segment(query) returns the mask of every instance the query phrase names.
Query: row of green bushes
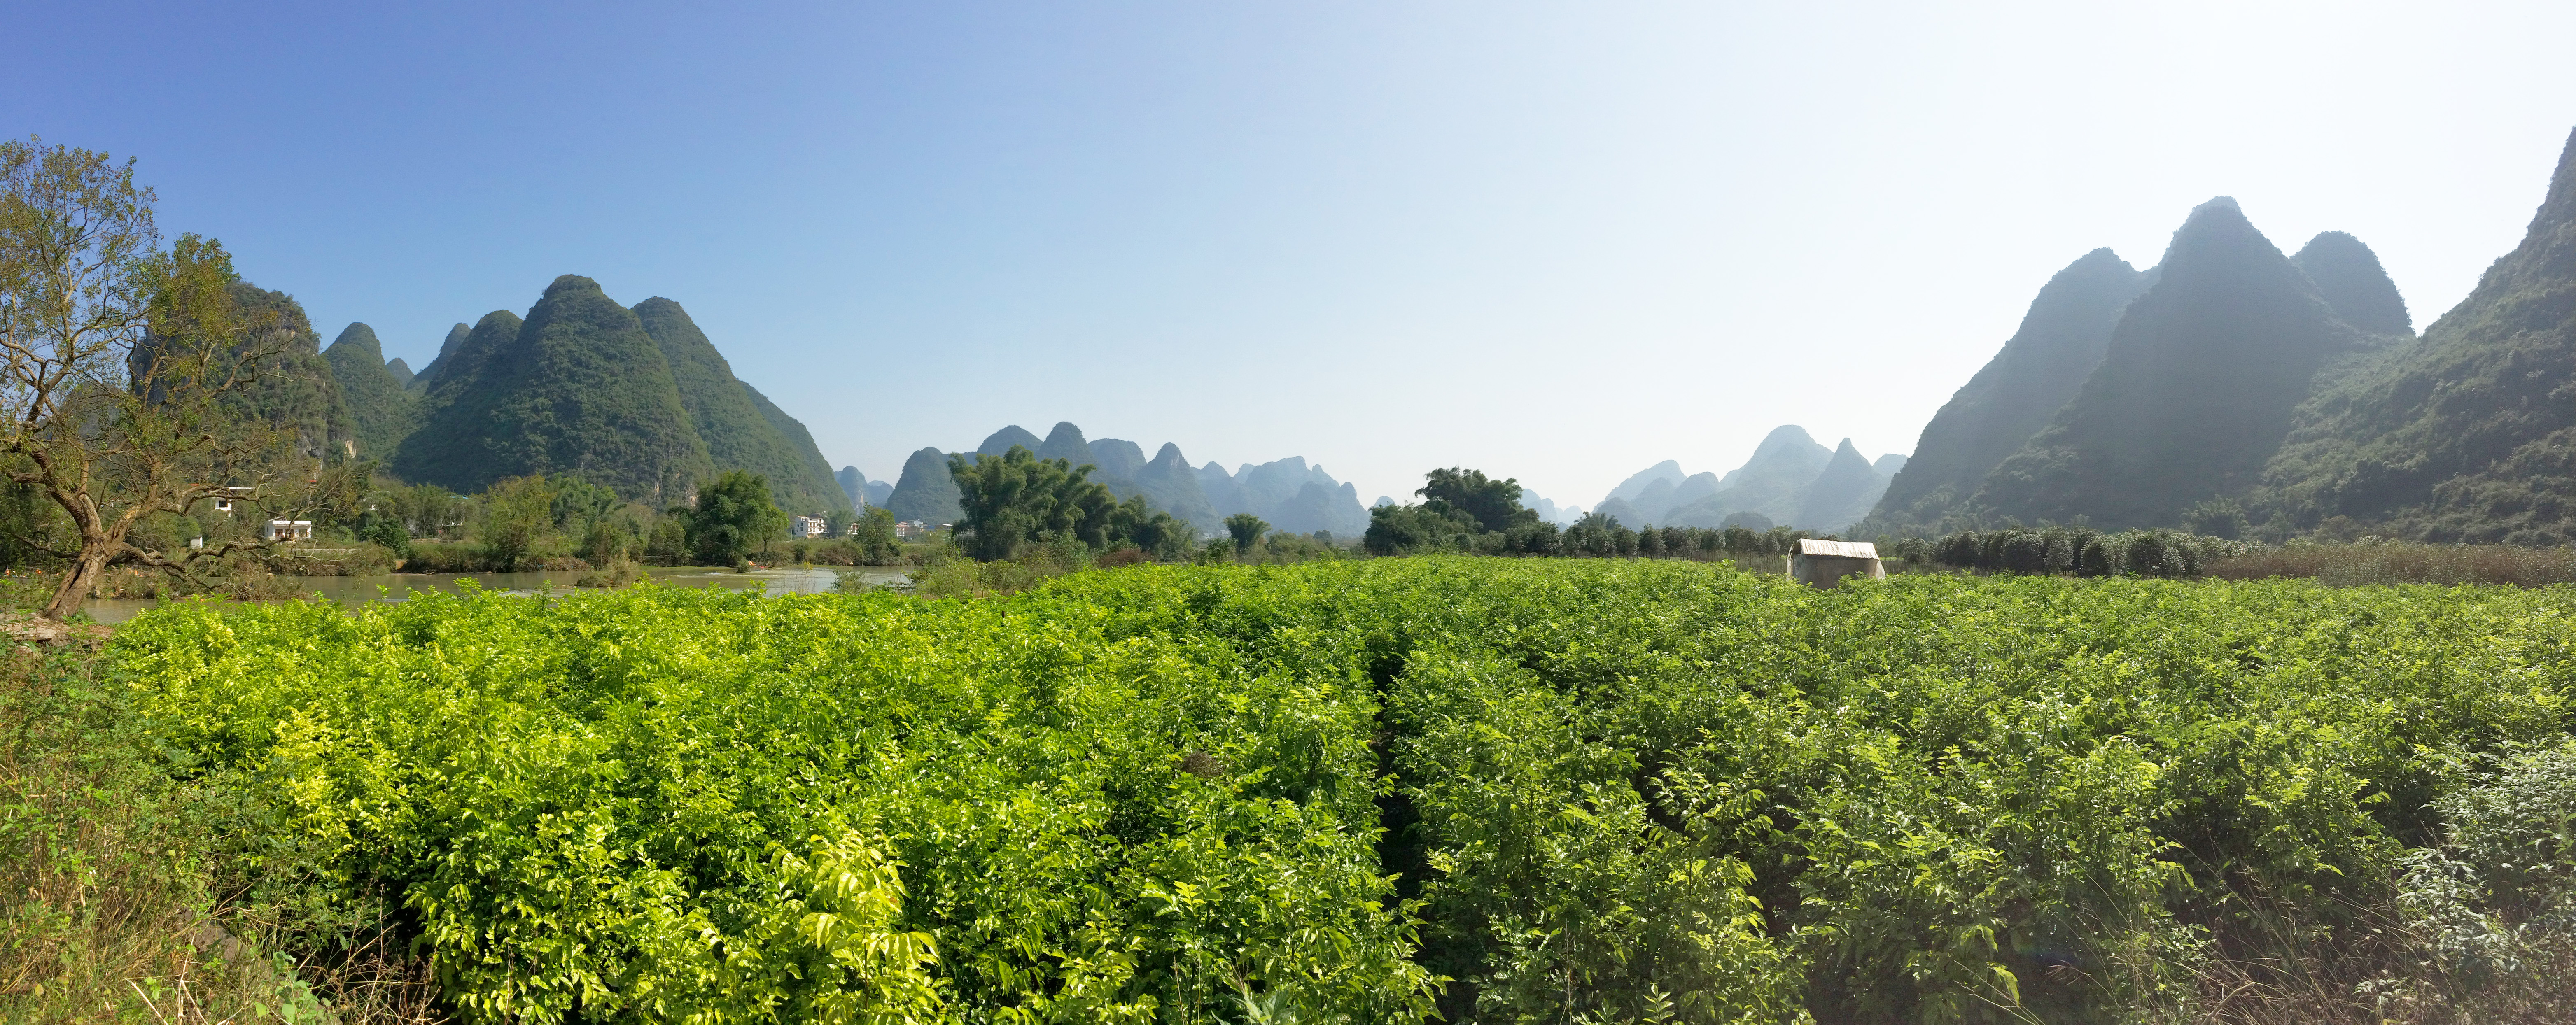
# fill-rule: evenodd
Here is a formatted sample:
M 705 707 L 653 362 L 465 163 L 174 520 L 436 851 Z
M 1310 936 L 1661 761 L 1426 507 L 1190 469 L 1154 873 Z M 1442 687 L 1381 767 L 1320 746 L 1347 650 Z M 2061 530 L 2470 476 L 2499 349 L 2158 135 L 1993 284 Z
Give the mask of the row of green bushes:
M 2176 578 L 2200 576 L 2217 563 L 2256 550 L 2250 543 L 2167 530 L 2142 530 L 2108 533 L 2083 527 L 2052 526 L 1955 532 L 1935 540 L 1903 539 L 1883 547 L 1881 555 L 1991 573 L 2008 572 L 2025 575 L 2060 573 L 2091 577 L 2128 576 Z

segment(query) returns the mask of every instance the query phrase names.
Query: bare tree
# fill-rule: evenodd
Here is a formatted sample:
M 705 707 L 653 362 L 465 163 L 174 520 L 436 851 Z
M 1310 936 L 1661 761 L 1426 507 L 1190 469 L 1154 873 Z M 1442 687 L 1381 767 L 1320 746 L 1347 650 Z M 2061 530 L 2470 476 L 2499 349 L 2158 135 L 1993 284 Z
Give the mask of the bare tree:
M 320 467 L 300 468 L 288 433 L 266 422 L 238 398 L 295 340 L 267 318 L 242 313 L 228 291 L 237 276 L 219 243 L 187 234 L 165 249 L 153 219 L 153 190 L 135 184 L 131 159 L 120 165 L 98 152 L 0 140 L 0 477 L 35 487 L 61 508 L 76 544 L 67 551 L 27 540 L 70 564 L 44 615 L 70 616 L 113 564 L 138 563 L 183 576 L 212 560 L 267 541 L 238 539 L 206 548 L 159 553 L 128 543 L 135 525 L 154 512 L 185 516 L 201 502 L 232 498 L 242 515 L 274 515 L 309 508 Z

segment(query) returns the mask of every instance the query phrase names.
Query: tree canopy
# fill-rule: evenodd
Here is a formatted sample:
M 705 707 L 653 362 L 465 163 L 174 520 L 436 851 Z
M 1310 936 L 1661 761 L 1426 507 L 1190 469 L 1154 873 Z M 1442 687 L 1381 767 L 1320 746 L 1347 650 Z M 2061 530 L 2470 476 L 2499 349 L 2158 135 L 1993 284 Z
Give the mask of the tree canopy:
M 1097 549 L 1108 546 L 1112 514 L 1118 504 L 1107 487 L 1088 480 L 1092 466 L 1073 466 L 1063 459 L 1044 460 L 1016 443 L 1000 456 L 949 456 L 948 465 L 959 492 L 966 548 L 974 558 L 987 561 L 1010 559 L 1021 546 L 1037 541 L 1074 540 Z
M 789 518 L 775 503 L 765 477 L 735 469 L 700 487 L 694 507 L 687 519 L 687 544 L 692 555 L 705 565 L 730 565 L 744 560 L 750 552 L 764 548 L 785 530 Z

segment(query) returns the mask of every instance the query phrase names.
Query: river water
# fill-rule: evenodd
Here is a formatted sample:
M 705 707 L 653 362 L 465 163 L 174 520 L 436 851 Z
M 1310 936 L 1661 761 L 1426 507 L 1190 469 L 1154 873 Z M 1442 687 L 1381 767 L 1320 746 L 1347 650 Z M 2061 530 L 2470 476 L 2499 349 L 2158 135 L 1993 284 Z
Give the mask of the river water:
M 347 606 L 368 602 L 405 600 L 414 592 L 436 591 L 459 592 L 461 580 L 474 580 L 485 590 L 528 595 L 551 589 L 572 592 L 580 572 L 528 572 L 522 573 L 416 574 L 302 578 L 301 591 Z M 843 574 L 855 574 L 870 584 L 898 583 L 906 579 L 907 570 L 877 567 L 792 569 L 762 569 L 743 574 L 719 567 L 648 568 L 646 577 L 663 586 L 686 587 L 718 586 L 733 590 L 761 588 L 768 594 L 832 592 Z M 92 599 L 83 608 L 97 623 L 119 623 L 160 603 L 150 599 Z

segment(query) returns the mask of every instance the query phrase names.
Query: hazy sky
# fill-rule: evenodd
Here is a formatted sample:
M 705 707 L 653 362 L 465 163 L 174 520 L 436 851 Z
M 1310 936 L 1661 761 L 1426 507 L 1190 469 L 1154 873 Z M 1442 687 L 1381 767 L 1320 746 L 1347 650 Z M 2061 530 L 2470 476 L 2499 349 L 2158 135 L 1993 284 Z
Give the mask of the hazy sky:
M 1769 5 L 1601 3 L 992 3 L 833 5 L 126 4 L 94 2 L 13 8 L 0 82 L 0 132 L 133 155 L 162 196 L 162 225 L 222 238 L 250 279 L 297 295 L 326 334 L 361 319 L 417 368 L 452 323 L 529 306 L 556 274 L 588 274 L 628 305 L 657 294 L 681 301 L 745 378 L 811 427 L 827 458 L 883 479 L 921 445 L 964 449 L 1007 422 L 1043 433 L 1057 420 L 1229 465 L 1302 454 L 1373 496 L 1406 493 L 1431 466 L 1474 466 L 1586 506 L 1625 475 L 1663 458 L 1722 472 L 1782 422 L 1877 453 L 1910 451 L 1923 422 L 1996 349 L 2050 273 L 2097 245 L 2146 267 L 2191 205 L 2227 193 L 2286 251 L 2321 229 L 2348 229 L 2379 251 L 2421 326 L 2451 306 L 2520 237 L 2576 116 L 2576 4 Z

